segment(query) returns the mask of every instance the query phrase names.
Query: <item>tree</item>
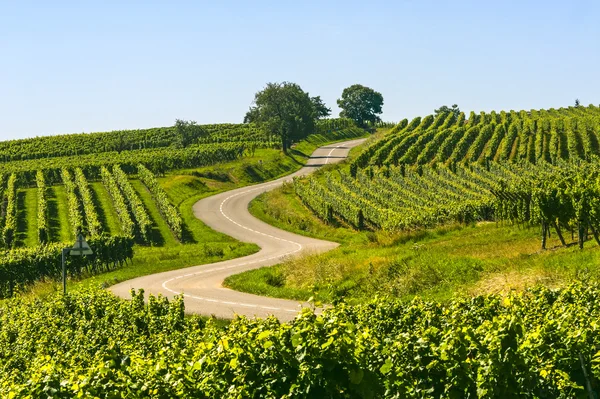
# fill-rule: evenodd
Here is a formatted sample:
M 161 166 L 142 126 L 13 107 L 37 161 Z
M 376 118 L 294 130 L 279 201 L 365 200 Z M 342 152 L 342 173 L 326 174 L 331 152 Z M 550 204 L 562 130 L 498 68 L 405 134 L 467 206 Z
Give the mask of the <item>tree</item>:
M 318 119 L 326 117 L 330 115 L 331 113 L 331 109 L 327 107 L 326 106 L 320 97 L 321 96 L 317 96 L 315 97 L 311 97 L 311 100 L 316 113 L 316 118 Z
M 580 105 L 580 101 L 579 99 L 575 99 L 575 107 L 579 107 Z
M 319 115 L 319 111 L 315 107 L 315 98 L 319 99 L 319 104 L 325 107 L 318 97 L 312 98 L 295 83 L 287 82 L 280 83 L 268 83 L 264 89 L 256 93 L 253 104 L 245 116 L 244 122 L 248 123 L 253 122 L 265 126 L 272 134 L 280 137 L 283 151 L 287 153 L 292 142 L 303 138 L 314 131 L 315 121 Z
M 191 144 L 197 137 L 201 136 L 204 131 L 203 128 L 194 121 L 186 121 L 177 119 L 174 126 L 177 133 L 179 140 L 178 145 L 184 148 Z
M 337 104 L 341 108 L 340 117 L 349 118 L 353 120 L 360 126 L 364 126 L 368 122 L 375 123 L 380 120 L 378 114 L 382 114 L 383 98 L 381 93 L 377 92 L 370 88 L 356 84 L 344 89 L 341 98 L 337 100 Z
M 440 114 L 446 114 L 451 112 L 454 113 L 455 117 L 459 117 L 458 116 L 461 112 L 457 104 L 453 104 L 451 108 L 445 105 L 444 105 L 439 108 L 434 110 L 435 116 L 437 116 Z

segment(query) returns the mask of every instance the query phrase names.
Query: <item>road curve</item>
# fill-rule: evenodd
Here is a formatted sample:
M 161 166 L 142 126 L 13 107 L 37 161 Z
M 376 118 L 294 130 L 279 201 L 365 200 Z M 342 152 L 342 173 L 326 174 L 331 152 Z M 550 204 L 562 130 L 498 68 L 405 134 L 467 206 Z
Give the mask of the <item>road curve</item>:
M 338 162 L 346 157 L 350 149 L 362 143 L 364 138 L 321 147 L 312 154 L 305 167 L 291 175 L 269 182 L 237 189 L 203 199 L 193 205 L 194 215 L 212 228 L 235 238 L 241 241 L 255 243 L 261 248 L 259 252 L 241 258 L 154 274 L 133 279 L 120 283 L 109 288 L 115 295 L 130 299 L 130 290 L 143 288 L 147 294 L 162 295 L 170 298 L 179 294 L 184 294 L 186 312 L 205 315 L 214 315 L 221 318 L 231 318 L 236 314 L 251 317 L 263 317 L 274 315 L 283 321 L 292 320 L 301 308 L 310 305 L 296 301 L 265 297 L 239 292 L 222 287 L 223 280 L 227 277 L 244 271 L 281 263 L 284 258 L 306 252 L 323 252 L 338 247 L 337 243 L 314 239 L 284 231 L 262 222 L 251 215 L 248 210 L 249 202 L 263 192 L 275 189 L 296 176 L 307 175 L 325 164 Z

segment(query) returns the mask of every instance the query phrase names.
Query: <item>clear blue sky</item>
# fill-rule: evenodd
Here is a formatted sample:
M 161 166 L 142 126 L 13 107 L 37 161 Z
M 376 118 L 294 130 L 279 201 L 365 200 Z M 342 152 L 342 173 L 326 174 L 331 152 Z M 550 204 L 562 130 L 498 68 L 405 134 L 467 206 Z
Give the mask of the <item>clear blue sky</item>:
M 255 94 L 266 82 L 288 80 L 299 84 L 312 95 L 321 95 L 337 116 L 336 101 L 344 87 L 358 82 L 382 92 L 385 101 L 383 119 L 392 121 L 430 113 L 439 105 L 456 103 L 465 111 L 524 109 L 568 106 L 578 97 L 583 104 L 600 104 L 600 4 L 597 0 L 447 1 L 420 0 L 360 1 L 110 1 L 0 1 L 0 140 L 58 133 L 84 132 L 172 125 L 176 118 L 196 120 L 200 123 L 240 122 Z

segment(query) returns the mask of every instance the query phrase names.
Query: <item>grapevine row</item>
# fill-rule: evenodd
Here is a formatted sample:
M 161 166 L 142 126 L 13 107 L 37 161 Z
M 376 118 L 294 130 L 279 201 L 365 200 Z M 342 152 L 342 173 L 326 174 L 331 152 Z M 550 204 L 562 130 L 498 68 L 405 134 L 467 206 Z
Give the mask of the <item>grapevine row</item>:
M 45 179 L 43 171 L 39 170 L 36 175 L 37 191 L 37 221 L 38 241 L 43 244 L 50 241 L 49 232 L 48 214 L 47 203 L 47 197 L 46 199 L 47 189 Z
M 135 173 L 139 163 L 143 164 L 155 173 L 163 173 L 170 170 L 188 168 L 194 168 L 235 160 L 242 156 L 248 144 L 244 143 L 224 143 L 222 144 L 214 144 L 196 145 L 185 148 L 176 148 L 113 152 L 106 152 L 97 154 L 18 161 L 0 164 L 0 173 L 18 173 L 20 180 L 25 184 L 35 184 L 35 175 L 40 168 L 44 170 L 48 184 L 55 184 L 61 181 L 62 169 L 80 168 L 89 179 L 101 179 L 101 166 L 109 167 L 118 163 L 126 173 Z
M 152 226 L 152 222 L 139 196 L 129 181 L 127 176 L 118 165 L 113 165 L 113 175 L 116 182 L 125 196 L 137 225 L 142 238 L 146 242 L 148 239 L 149 232 Z
M 77 237 L 80 233 L 84 234 L 85 232 L 84 220 L 81 211 L 80 201 L 77 194 L 77 187 L 69 170 L 65 168 L 61 170 L 62 180 L 66 191 L 69 220 L 73 237 Z
M 135 236 L 135 225 L 132 219 L 122 193 L 113 176 L 106 167 L 101 167 L 101 175 L 103 184 L 111 197 L 114 208 L 120 221 L 121 229 L 126 236 L 133 237 Z
M 423 118 L 415 118 L 409 125 L 405 120 L 379 140 L 367 147 L 351 164 L 351 175 L 356 176 L 358 169 L 374 165 L 379 166 L 405 164 L 412 165 L 416 164 L 470 162 L 502 161 L 557 162 L 561 160 L 588 160 L 600 155 L 600 119 L 596 106 L 555 110 L 495 112 L 478 114 L 472 113 L 466 122 L 462 113 L 457 118 L 453 113 L 441 114 L 436 117 L 429 115 Z
M 16 230 L 17 232 L 17 203 L 16 205 L 17 197 L 17 176 L 13 172 L 8 179 L 6 194 L 6 203 L 4 224 L 2 232 L 2 237 L 5 247 L 10 248 L 14 245 Z
M 554 228 L 563 245 L 567 245 L 560 231 L 576 230 L 581 248 L 589 231 L 600 245 L 600 162 L 580 162 L 576 164 L 571 163 L 530 165 L 513 163 L 488 163 L 484 166 L 477 164 L 466 166 L 436 167 L 420 166 L 415 168 L 397 167 L 369 167 L 358 171 L 355 177 L 343 172 L 322 176 L 295 179 L 294 183 L 297 194 L 307 206 L 326 222 L 338 217 L 358 229 L 367 228 L 390 230 L 397 230 L 421 228 L 449 222 L 466 223 L 483 220 L 509 221 L 542 226 L 544 248 L 549 229 Z M 360 218 L 356 216 L 360 210 Z
M 72 134 L 40 137 L 0 142 L 0 162 L 7 162 L 70 156 L 78 156 L 108 152 L 117 152 L 142 150 L 146 149 L 173 148 L 181 146 L 181 138 L 175 127 L 158 128 L 85 134 Z M 272 147 L 275 139 L 270 137 L 265 130 L 253 124 L 219 124 L 215 125 L 194 125 L 189 138 L 191 144 L 204 144 L 238 142 L 254 142 L 262 148 L 267 147 Z M 341 120 L 332 120 L 331 125 L 347 126 L 348 121 Z
M 150 191 L 161 212 L 167 223 L 175 235 L 180 240 L 182 240 L 183 228 L 183 221 L 178 211 L 170 202 L 166 193 L 159 184 L 153 173 L 144 166 L 140 164 L 138 167 L 138 175 L 140 179 Z
M 58 280 L 62 273 L 62 251 L 65 247 L 65 243 L 51 243 L 29 248 L 18 248 L 10 251 L 0 252 L 0 298 L 11 297 L 16 287 L 25 286 L 46 278 Z M 69 256 L 66 260 L 66 267 L 68 275 L 75 277 L 85 274 L 92 275 L 112 270 L 123 265 L 128 260 L 133 259 L 133 240 L 129 237 L 113 236 L 88 239 L 88 243 L 95 253 L 90 256 Z
M 83 207 L 85 214 L 88 231 L 92 238 L 96 238 L 102 235 L 102 224 L 100 221 L 89 185 L 85 176 L 80 168 L 75 168 L 75 179 L 82 201 Z

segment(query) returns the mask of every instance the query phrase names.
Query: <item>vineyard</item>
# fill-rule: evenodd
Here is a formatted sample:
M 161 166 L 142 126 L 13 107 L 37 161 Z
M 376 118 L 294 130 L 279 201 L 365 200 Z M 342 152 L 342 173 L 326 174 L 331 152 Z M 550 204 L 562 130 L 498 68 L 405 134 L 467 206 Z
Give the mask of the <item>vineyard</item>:
M 166 299 L 151 297 L 145 305 L 142 292 L 134 293 L 131 301 L 122 301 L 105 292 L 97 291 L 51 297 L 47 301 L 14 299 L 0 307 L 0 391 L 4 397 L 89 397 L 108 398 L 117 393 L 126 397 L 269 398 L 510 398 L 514 397 L 553 398 L 595 397 L 600 385 L 600 345 L 598 329 L 600 286 L 575 284 L 560 290 L 541 288 L 507 296 L 483 296 L 440 303 L 419 300 L 403 303 L 393 300 L 377 299 L 360 306 L 338 305 L 317 317 L 308 308 L 290 324 L 281 324 L 274 318 L 253 320 L 238 318 L 226 327 L 218 327 L 214 322 L 184 316 L 183 297 L 169 303 Z
M 471 114 L 467 121 L 464 114 L 449 113 L 402 121 L 385 136 L 368 147 L 353 160 L 348 170 L 319 177 L 302 178 L 295 181 L 295 191 L 308 207 L 326 221 L 341 220 L 357 229 L 410 230 L 451 222 L 468 223 L 483 221 L 509 222 L 541 226 L 543 248 L 552 229 L 558 236 L 563 244 L 567 245 L 564 232 L 569 231 L 581 247 L 592 235 L 600 245 L 599 175 L 600 171 L 600 107 L 590 106 L 551 110 Z
M 117 132 L 55 136 L 5 142 L 0 142 L 0 297 L 10 296 L 16 290 L 37 280 L 56 277 L 61 256 L 59 248 L 81 233 L 102 248 L 116 246 L 120 248 L 113 254 L 101 252 L 68 268 L 71 275 L 94 274 L 114 269 L 132 257 L 133 247 L 142 248 L 184 245 L 197 242 L 183 218 L 179 206 L 182 200 L 178 193 L 171 195 L 162 187 L 166 182 L 183 178 L 172 178 L 167 175 L 186 169 L 190 173 L 199 168 L 236 161 L 253 156 L 258 149 L 278 151 L 279 145 L 261 129 L 251 124 L 237 125 L 232 124 L 204 125 L 187 124 L 183 139 L 177 127 Z M 346 119 L 320 121 L 317 125 L 317 134 L 348 131 L 351 136 L 363 134 Z M 206 187 L 195 177 L 198 188 Z M 186 196 L 195 195 L 195 191 L 185 191 Z M 27 205 L 22 198 L 31 198 Z
M 277 141 L 262 129 L 252 124 L 215 124 L 211 125 L 194 125 L 184 141 L 181 134 L 176 127 L 170 127 L 109 132 L 105 133 L 58 135 L 0 142 L 0 163 L 16 161 L 78 156 L 90 154 L 95 154 L 143 150 L 141 149 L 180 148 L 191 145 L 219 143 L 260 143 L 261 146 L 270 147 Z

